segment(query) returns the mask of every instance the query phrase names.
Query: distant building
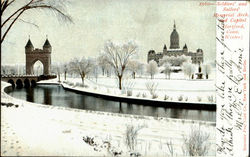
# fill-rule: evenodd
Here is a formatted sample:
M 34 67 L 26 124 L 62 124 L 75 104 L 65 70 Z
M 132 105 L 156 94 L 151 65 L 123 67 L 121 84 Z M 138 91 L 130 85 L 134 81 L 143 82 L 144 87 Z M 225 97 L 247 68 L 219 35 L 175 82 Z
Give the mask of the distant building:
M 148 53 L 148 62 L 152 60 L 154 60 L 158 63 L 159 63 L 159 59 L 163 58 L 163 56 L 179 56 L 183 55 L 190 56 L 192 61 L 192 63 L 196 64 L 204 62 L 203 61 L 203 50 L 199 48 L 199 49 L 195 50 L 197 51 L 195 52 L 188 51 L 188 48 L 186 44 L 184 45 L 182 49 L 180 49 L 179 42 L 179 35 L 176 29 L 176 26 L 174 22 L 174 25 L 173 30 L 170 36 L 170 46 L 168 50 L 166 44 L 164 44 L 163 51 L 163 52 L 156 53 L 154 50 L 150 50 Z

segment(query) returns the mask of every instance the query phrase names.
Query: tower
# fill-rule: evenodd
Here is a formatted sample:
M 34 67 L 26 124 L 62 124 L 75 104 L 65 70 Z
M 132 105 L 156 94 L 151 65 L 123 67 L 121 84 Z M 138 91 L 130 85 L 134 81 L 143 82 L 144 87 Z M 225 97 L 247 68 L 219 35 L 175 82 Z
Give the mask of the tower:
M 51 60 L 51 56 L 52 48 L 50 44 L 48 39 L 47 38 L 43 46 L 43 49 L 34 49 L 33 45 L 30 39 L 29 39 L 25 47 L 26 61 L 26 75 L 34 75 L 34 71 L 33 67 L 35 63 L 39 60 L 43 65 L 44 72 L 43 73 L 44 75 L 48 75 L 50 74 Z
M 34 47 L 30 39 L 30 37 L 25 47 L 25 52 L 27 53 L 28 52 L 32 52 L 34 49 Z
M 164 44 L 163 51 L 163 56 L 167 55 L 167 49 L 166 44 Z
M 185 53 L 188 53 L 188 49 L 186 43 L 185 44 L 183 48 L 183 52 Z
M 150 50 L 148 53 L 148 57 L 147 61 L 149 64 L 149 61 L 157 59 L 156 58 L 156 54 L 154 50 Z
M 180 48 L 179 43 L 179 36 L 177 31 L 176 30 L 176 26 L 174 21 L 174 23 L 173 30 L 170 36 L 170 49 L 179 49 Z
M 48 39 L 47 37 L 46 40 L 43 46 L 44 53 L 45 52 L 50 52 L 51 53 L 52 48 Z

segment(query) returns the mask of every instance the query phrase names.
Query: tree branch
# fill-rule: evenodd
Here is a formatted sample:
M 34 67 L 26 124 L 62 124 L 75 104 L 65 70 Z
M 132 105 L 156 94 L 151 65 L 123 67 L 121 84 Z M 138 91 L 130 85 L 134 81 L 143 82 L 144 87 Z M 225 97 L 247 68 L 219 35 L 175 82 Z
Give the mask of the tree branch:
M 36 27 L 37 28 L 39 28 L 39 26 L 34 23 L 26 21 L 22 19 L 17 19 L 20 21 L 25 23 L 30 24 Z
M 2 38 L 1 39 L 1 45 L 4 40 L 11 27 L 12 27 L 15 22 L 22 14 L 25 10 L 22 10 L 12 22 L 5 32 Z
M 1 17 L 6 8 L 13 3 L 15 0 L 13 0 L 9 2 L 9 0 L 3 0 L 3 1 L 1 1 Z M 8 2 L 9 2 L 9 3 Z
M 25 10 L 38 8 L 43 9 L 52 9 L 52 10 L 57 12 L 68 21 L 73 22 L 71 18 L 71 17 L 68 16 L 61 11 L 55 7 L 47 5 L 40 5 L 36 6 L 27 6 L 29 7 Z
M 5 20 L 1 26 L 1 28 L 14 16 L 19 12 L 23 10 L 26 10 L 24 9 L 34 1 L 32 0 L 29 2 L 29 3 L 20 8 L 11 15 Z
M 29 2 L 22 7 L 18 9 L 5 20 L 1 25 L 1 29 L 5 26 L 7 22 L 8 22 L 15 16 L 16 16 L 9 26 L 8 27 L 5 32 L 3 36 L 2 38 L 1 36 L 1 45 L 9 31 L 14 24 L 17 20 L 26 10 L 35 9 L 47 9 L 59 14 L 61 17 L 61 18 L 65 20 L 73 23 L 73 22 L 70 16 L 69 16 L 64 13 L 59 9 L 55 6 L 41 2 L 44 0 L 30 0 Z M 10 1 L 10 3 L 7 2 L 10 0 L 6 0 L 2 2 L 1 3 L 1 10 L 3 7 L 4 11 L 10 4 L 12 4 L 15 0 Z M 1 15 L 3 13 L 2 9 L 1 11 Z M 60 7 L 59 5 L 58 7 Z

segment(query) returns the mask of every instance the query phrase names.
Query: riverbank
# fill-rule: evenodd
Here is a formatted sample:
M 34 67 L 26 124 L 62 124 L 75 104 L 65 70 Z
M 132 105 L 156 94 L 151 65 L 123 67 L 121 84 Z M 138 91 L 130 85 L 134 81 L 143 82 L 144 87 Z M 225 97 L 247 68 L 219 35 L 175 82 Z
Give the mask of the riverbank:
M 211 148 L 209 151 L 209 155 L 215 155 L 215 123 L 211 122 L 165 118 L 158 117 L 140 116 L 122 114 L 98 112 L 94 111 L 88 111 L 61 107 L 49 106 L 31 103 L 13 98 L 4 93 L 3 90 L 8 84 L 1 81 L 2 90 L 1 88 L 1 103 L 12 103 L 19 106 L 6 107 L 1 105 L 1 109 L 2 113 L 1 118 L 1 131 L 2 135 L 1 140 L 1 155 L 5 156 L 16 155 L 54 155 L 61 156 L 65 155 L 70 156 L 106 156 L 110 155 L 110 151 L 105 148 L 100 149 L 96 152 L 93 147 L 86 143 L 82 140 L 84 136 L 89 136 L 101 141 L 110 141 L 112 147 L 119 148 L 123 151 L 123 156 L 128 156 L 128 151 L 124 142 L 125 140 L 126 125 L 133 125 L 135 126 L 142 125 L 146 126 L 138 133 L 137 150 L 144 156 L 164 156 L 169 155 L 167 147 L 167 143 L 170 139 L 172 141 L 175 152 L 181 153 L 182 152 L 181 148 L 183 143 L 183 136 L 188 136 L 191 127 L 200 125 L 201 129 L 210 134 L 209 141 L 211 144 Z

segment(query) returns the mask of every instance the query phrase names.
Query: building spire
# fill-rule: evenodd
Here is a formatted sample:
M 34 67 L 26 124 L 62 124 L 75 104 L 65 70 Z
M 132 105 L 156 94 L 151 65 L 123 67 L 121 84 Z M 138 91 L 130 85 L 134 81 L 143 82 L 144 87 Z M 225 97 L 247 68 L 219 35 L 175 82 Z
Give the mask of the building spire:
M 176 29 L 175 19 L 174 22 L 174 29 Z
M 26 48 L 33 48 L 33 45 L 30 39 L 30 35 L 29 34 L 29 38 L 27 43 L 25 47 Z
M 44 47 L 51 47 L 50 43 L 48 39 L 48 35 L 46 35 L 46 40 L 43 46 Z

